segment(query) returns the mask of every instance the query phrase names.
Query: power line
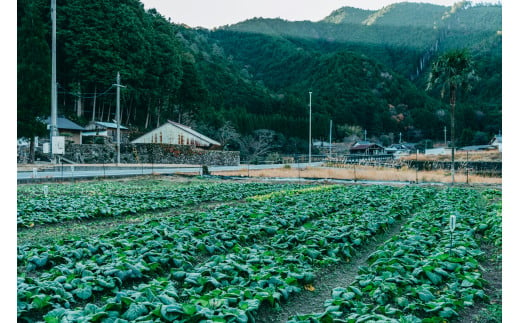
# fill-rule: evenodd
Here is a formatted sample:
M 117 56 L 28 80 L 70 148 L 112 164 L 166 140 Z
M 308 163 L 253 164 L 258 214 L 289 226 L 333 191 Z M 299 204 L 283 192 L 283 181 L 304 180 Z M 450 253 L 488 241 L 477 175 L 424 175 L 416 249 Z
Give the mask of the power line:
M 100 97 L 106 95 L 113 94 L 115 93 L 109 93 L 110 90 L 116 86 L 112 85 L 107 89 L 101 93 L 86 93 L 80 94 L 77 92 L 73 92 L 64 88 L 59 84 L 57 86 L 65 91 L 60 91 L 59 93 L 63 94 L 67 94 L 80 98 L 87 99 L 91 99 Z

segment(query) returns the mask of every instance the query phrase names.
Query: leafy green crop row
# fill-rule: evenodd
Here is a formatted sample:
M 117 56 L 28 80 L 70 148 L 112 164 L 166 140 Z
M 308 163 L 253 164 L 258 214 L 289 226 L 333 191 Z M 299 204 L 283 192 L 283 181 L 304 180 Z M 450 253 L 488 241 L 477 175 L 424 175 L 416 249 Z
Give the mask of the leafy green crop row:
M 501 218 L 493 207 L 486 207 L 479 193 L 469 190 L 444 190 L 439 193 L 436 199 L 427 205 L 406 223 L 401 233 L 388 241 L 369 257 L 370 266 L 362 267 L 354 283 L 349 286 L 339 287 L 333 290 L 331 299 L 325 302 L 326 309 L 324 313 L 295 316 L 290 322 L 357 322 L 374 321 L 397 322 L 443 322 L 458 316 L 457 312 L 464 307 L 473 305 L 475 301 L 488 299 L 484 289 L 486 283 L 482 276 L 479 261 L 484 253 L 479 248 L 477 235 L 497 236 L 489 231 L 501 232 Z M 448 225 L 450 214 L 457 214 L 456 229 L 451 236 Z
M 140 319 L 203 318 L 222 319 L 230 315 L 239 320 L 249 317 L 265 301 L 275 305 L 313 280 L 313 268 L 350 258 L 358 246 L 401 216 L 406 215 L 433 196 L 433 190 L 413 188 L 398 189 L 389 187 L 341 187 L 334 186 L 315 189 L 294 190 L 265 197 L 251 198 L 248 204 L 226 205 L 216 208 L 213 212 L 181 215 L 162 221 L 150 221 L 88 241 L 74 241 L 48 246 L 21 246 L 19 250 L 18 313 L 20 319 L 32 319 L 36 315 L 50 311 L 45 317 L 50 321 L 57 319 L 73 321 L 83 319 L 93 320 L 109 317 Z M 99 298 L 107 305 L 100 307 L 90 304 L 76 310 L 71 309 L 87 302 L 99 303 Z M 130 284 L 138 288 L 125 289 Z M 156 298 L 164 294 L 171 298 Z
M 201 213 L 180 215 L 168 221 L 150 221 L 129 228 L 122 232 L 117 231 L 100 240 L 91 239 L 89 242 L 81 240 L 70 243 L 36 247 L 20 246 L 18 254 L 19 265 L 31 272 L 38 270 L 44 272 L 37 279 L 30 275 L 19 278 L 19 305 L 21 310 L 44 307 L 56 303 L 68 307 L 72 304 L 94 297 L 94 293 L 121 287 L 128 280 L 147 279 L 154 274 L 161 274 L 170 268 L 177 268 L 190 265 L 195 254 L 221 252 L 237 243 L 246 243 L 270 231 L 270 226 L 263 223 L 266 217 L 270 217 L 273 213 L 284 212 L 279 205 L 260 203 L 257 212 L 250 213 L 247 205 L 232 207 L 223 206 L 208 214 Z M 56 293 L 53 300 L 47 299 L 43 302 L 33 302 L 40 299 L 40 294 Z
M 370 266 L 362 268 L 356 282 L 350 286 L 335 289 L 324 313 L 292 318 L 296 321 L 385 319 L 392 320 L 402 315 L 414 320 L 422 318 L 432 321 L 453 316 L 460 307 L 470 305 L 474 300 L 486 297 L 482 289 L 484 282 L 477 270 L 480 253 L 476 239 L 476 233 L 499 245 L 501 232 L 496 230 L 499 207 L 491 203 L 497 196 L 491 191 L 483 193 L 489 203 L 477 192 L 469 190 L 443 190 L 416 187 L 356 186 L 321 186 L 293 189 L 249 197 L 247 203 L 225 204 L 206 212 L 184 213 L 158 220 L 150 220 L 86 240 L 63 241 L 48 245 L 27 245 L 18 247 L 18 321 L 77 322 L 175 321 L 190 322 L 207 320 L 216 322 L 253 321 L 256 312 L 262 304 L 276 307 L 313 282 L 318 268 L 349 259 L 370 238 L 382 232 L 397 219 L 411 216 L 401 235 L 394 237 L 370 257 Z M 453 240 L 454 248 L 450 251 L 446 220 L 453 211 L 460 214 Z
M 129 182 L 113 182 L 70 184 L 53 184 L 47 185 L 47 194 L 45 194 L 43 185 L 30 185 L 18 187 L 17 212 L 18 227 L 30 227 L 36 224 L 55 223 L 60 223 L 66 220 L 73 220 L 131 214 L 162 209 L 183 207 L 190 206 L 205 202 L 220 202 L 241 199 L 259 194 L 301 187 L 299 185 L 254 183 L 232 183 L 177 185 L 166 182 L 144 182 L 133 181 Z

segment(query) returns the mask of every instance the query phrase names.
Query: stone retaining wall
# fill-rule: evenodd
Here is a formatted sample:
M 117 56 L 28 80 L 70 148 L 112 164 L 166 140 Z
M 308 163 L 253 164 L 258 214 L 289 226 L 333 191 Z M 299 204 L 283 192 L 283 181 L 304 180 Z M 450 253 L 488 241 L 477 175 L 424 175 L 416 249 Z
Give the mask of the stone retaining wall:
M 214 166 L 238 166 L 240 163 L 240 153 L 237 151 L 228 151 L 206 150 L 194 148 L 190 146 L 158 144 L 122 144 L 120 148 L 120 162 L 129 164 L 144 163 L 169 164 L 211 165 Z M 65 148 L 66 153 L 63 157 L 79 164 L 90 164 L 117 163 L 116 145 L 112 144 L 101 145 L 97 144 L 68 144 Z

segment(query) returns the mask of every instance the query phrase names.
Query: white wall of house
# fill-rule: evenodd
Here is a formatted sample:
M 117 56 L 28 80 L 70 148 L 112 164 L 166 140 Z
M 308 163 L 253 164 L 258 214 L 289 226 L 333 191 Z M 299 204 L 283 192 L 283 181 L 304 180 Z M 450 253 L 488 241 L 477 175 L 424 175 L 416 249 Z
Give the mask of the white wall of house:
M 205 146 L 209 146 L 210 144 L 185 131 L 171 124 L 167 123 L 159 127 L 132 141 L 132 143 L 158 143 L 167 144 L 188 145 Z

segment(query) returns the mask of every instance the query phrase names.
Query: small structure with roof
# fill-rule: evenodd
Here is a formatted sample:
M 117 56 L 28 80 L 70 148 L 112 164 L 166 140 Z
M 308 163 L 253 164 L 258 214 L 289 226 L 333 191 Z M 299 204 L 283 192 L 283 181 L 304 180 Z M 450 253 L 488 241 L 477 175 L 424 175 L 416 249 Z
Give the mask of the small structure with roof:
M 108 138 L 112 142 L 117 142 L 117 124 L 115 123 L 108 122 L 94 121 L 85 127 L 86 130 L 83 134 L 84 137 L 103 137 Z M 122 125 L 119 126 L 121 135 L 121 143 L 128 143 L 128 137 L 129 129 Z
M 202 134 L 187 126 L 169 120 L 166 123 L 132 141 L 132 143 L 150 143 L 182 145 L 187 145 L 199 147 L 206 147 L 206 148 L 220 146 L 222 145 L 220 143 Z
M 407 155 L 415 151 L 415 146 L 412 144 L 403 143 L 399 143 L 397 144 L 393 144 L 385 148 L 384 150 L 386 154 L 391 154 L 395 156 L 398 156 Z
M 76 144 L 82 144 L 82 134 L 86 129 L 83 127 L 64 117 L 56 117 L 56 125 L 58 129 L 58 135 L 66 137 L 66 141 L 70 141 Z M 41 122 L 50 126 L 51 122 L 51 117 L 49 117 Z
M 372 142 L 366 141 L 357 141 L 351 146 L 349 150 L 350 154 L 376 155 L 380 154 L 384 154 L 384 147 L 378 144 Z

